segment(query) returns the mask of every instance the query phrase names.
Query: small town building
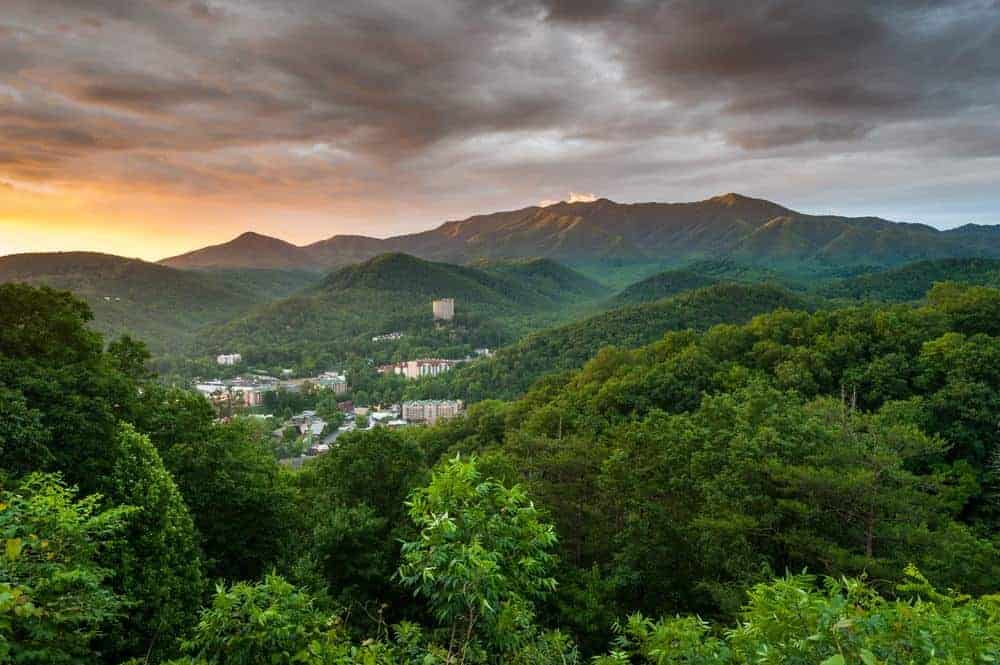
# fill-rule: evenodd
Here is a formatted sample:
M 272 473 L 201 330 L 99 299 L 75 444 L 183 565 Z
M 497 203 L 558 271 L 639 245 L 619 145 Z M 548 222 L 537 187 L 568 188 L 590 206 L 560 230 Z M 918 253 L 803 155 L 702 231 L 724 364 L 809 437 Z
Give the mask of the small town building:
M 240 364 L 242 361 L 242 356 L 238 353 L 231 354 L 222 354 L 218 355 L 216 360 L 218 365 L 229 366 Z

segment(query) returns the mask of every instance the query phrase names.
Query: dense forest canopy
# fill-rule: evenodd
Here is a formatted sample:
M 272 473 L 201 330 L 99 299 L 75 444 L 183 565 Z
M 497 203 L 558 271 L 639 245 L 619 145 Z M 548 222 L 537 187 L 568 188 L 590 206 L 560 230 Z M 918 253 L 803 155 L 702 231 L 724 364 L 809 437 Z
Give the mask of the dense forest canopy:
M 1000 429 L 1000 289 L 941 282 L 916 304 L 868 304 L 818 309 L 778 288 L 722 284 L 590 322 L 574 337 L 524 349 L 530 374 L 475 404 L 464 416 L 433 426 L 346 433 L 328 453 L 294 471 L 277 464 L 266 433 L 249 418 L 221 422 L 203 397 L 156 380 L 144 344 L 127 336 L 109 341 L 87 328 L 91 308 L 67 293 L 21 284 L 0 284 L 0 663 L 210 664 L 657 663 L 948 664 L 993 662 L 1000 657 Z

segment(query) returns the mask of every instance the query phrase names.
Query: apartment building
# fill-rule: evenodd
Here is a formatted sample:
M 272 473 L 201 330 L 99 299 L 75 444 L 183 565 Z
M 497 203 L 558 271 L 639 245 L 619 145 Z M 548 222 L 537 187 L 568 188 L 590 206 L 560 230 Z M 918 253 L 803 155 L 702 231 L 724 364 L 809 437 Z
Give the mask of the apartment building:
M 463 404 L 460 400 L 419 400 L 404 402 L 402 406 L 402 419 L 411 423 L 422 423 L 433 425 L 437 420 L 455 417 L 462 412 Z

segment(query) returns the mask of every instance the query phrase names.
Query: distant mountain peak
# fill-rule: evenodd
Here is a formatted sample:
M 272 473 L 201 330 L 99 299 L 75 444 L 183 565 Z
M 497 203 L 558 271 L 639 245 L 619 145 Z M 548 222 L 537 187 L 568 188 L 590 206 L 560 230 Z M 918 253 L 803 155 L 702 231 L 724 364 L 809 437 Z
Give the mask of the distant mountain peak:
M 746 202 L 759 200 L 761 199 L 756 199 L 734 192 L 727 193 L 715 196 L 709 199 L 710 201 L 727 205 L 734 205 L 741 202 Z
M 943 232 L 924 225 L 898 223 L 879 219 L 804 214 L 764 199 L 729 191 L 700 201 L 668 203 L 648 202 L 622 204 L 606 198 L 570 201 L 477 215 L 444 223 L 429 230 L 382 239 L 355 235 L 339 235 L 301 247 L 254 232 L 246 232 L 232 241 L 160 262 L 177 268 L 288 268 L 326 271 L 361 262 L 385 253 L 402 252 L 422 259 L 462 264 L 479 258 L 544 257 L 572 265 L 597 261 L 644 262 L 730 256 L 745 262 L 780 262 L 791 265 L 843 263 L 847 265 L 893 265 L 916 259 L 975 255 L 1000 256 L 1000 228 L 970 225 Z M 400 264 L 407 258 L 382 259 Z
M 771 208 L 785 212 L 791 212 L 790 210 L 780 205 L 766 199 L 750 197 L 745 195 L 733 192 L 722 194 L 710 198 L 707 202 L 732 208 L 742 207 Z
M 228 242 L 207 247 L 180 255 L 161 260 L 159 263 L 172 267 L 187 269 L 212 268 L 234 268 L 249 267 L 279 269 L 311 269 L 317 267 L 306 250 L 283 240 L 251 231 L 246 231 Z
M 291 245 L 291 243 L 272 236 L 262 234 L 252 231 L 246 231 L 227 243 L 224 244 L 237 243 L 269 243 L 285 245 Z

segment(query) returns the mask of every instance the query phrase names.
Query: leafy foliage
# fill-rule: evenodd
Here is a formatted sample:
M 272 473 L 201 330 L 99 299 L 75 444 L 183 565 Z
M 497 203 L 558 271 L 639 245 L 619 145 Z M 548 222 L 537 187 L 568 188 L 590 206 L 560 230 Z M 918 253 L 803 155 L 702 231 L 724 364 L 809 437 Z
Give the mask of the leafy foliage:
M 443 634 L 447 636 L 447 661 L 454 659 L 494 662 L 504 653 L 518 650 L 535 636 L 531 631 L 534 619 L 533 603 L 556 589 L 556 580 L 548 575 L 554 561 L 551 551 L 557 540 L 552 526 L 544 523 L 523 490 L 480 478 L 474 461 L 455 459 L 436 472 L 428 486 L 414 493 L 410 501 L 410 517 L 419 530 L 419 538 L 404 544 L 399 576 L 402 584 L 427 599 Z
M 936 592 L 914 567 L 907 570 L 908 583 L 901 587 L 901 599 L 886 600 L 861 579 L 824 579 L 822 587 L 817 589 L 813 576 L 794 575 L 752 588 L 738 624 L 719 636 L 706 623 L 692 616 L 653 621 L 637 613 L 620 626 L 615 651 L 594 661 L 595 665 L 642 663 L 661 665 L 741 664 L 770 665 L 801 663 L 824 665 L 910 663 L 920 665 L 992 662 L 1000 655 L 1000 599 L 994 596 L 977 599 Z
M 128 519 L 122 540 L 108 553 L 109 568 L 114 571 L 114 587 L 128 600 L 123 625 L 108 635 L 109 649 L 132 656 L 148 656 L 172 651 L 174 636 L 187 631 L 199 606 L 204 583 L 201 558 L 194 524 L 179 490 L 148 438 L 138 433 L 129 425 L 122 425 L 116 438 L 117 448 L 108 497 L 116 504 L 133 506 L 136 510 Z
M 330 452 L 294 471 L 277 466 L 267 430 L 251 419 L 217 420 L 212 406 L 197 394 L 157 383 L 144 345 L 126 336 L 106 346 L 86 326 L 89 309 L 65 294 L 21 285 L 0 285 L 0 658 L 28 663 L 156 663 L 182 652 L 185 665 L 242 663 L 369 664 L 571 664 L 598 653 L 598 663 L 988 663 L 997 656 L 1000 507 L 996 500 L 1000 393 L 1000 290 L 941 282 L 919 304 L 869 305 L 808 312 L 800 299 L 772 287 L 718 286 L 591 320 L 579 327 L 578 346 L 556 334 L 520 365 L 529 376 L 566 361 L 565 371 L 545 374 L 516 401 L 481 400 L 460 417 L 429 427 L 360 431 L 340 436 Z M 398 385 L 363 380 L 354 399 L 392 396 Z M 221 579 L 211 605 L 196 615 L 205 575 Z M 320 393 L 307 396 L 328 415 L 337 410 L 336 399 Z M 464 388 L 488 396 L 521 378 Z M 56 471 L 86 490 L 82 501 L 60 480 L 42 471 Z M 792 569 L 825 576 L 821 586 L 809 575 L 774 576 Z M 614 619 L 634 615 L 611 638 Z M 282 395 L 278 408 L 301 407 Z M 934 588 L 965 589 L 977 598 Z
M 128 507 L 101 509 L 99 496 L 93 495 L 76 501 L 75 491 L 53 475 L 33 474 L 26 477 L 15 487 L 0 487 L 0 626 L 0 658 L 3 662 L 44 665 L 84 664 L 94 662 L 94 641 L 106 625 L 116 617 L 122 607 L 122 598 L 109 589 L 105 582 L 112 572 L 102 565 L 100 559 L 106 547 L 122 530 L 125 521 L 134 511 Z

